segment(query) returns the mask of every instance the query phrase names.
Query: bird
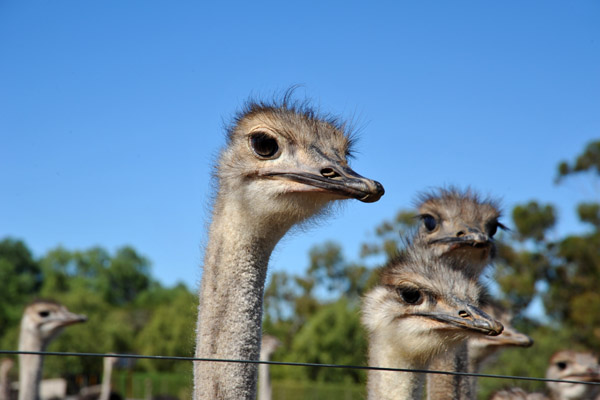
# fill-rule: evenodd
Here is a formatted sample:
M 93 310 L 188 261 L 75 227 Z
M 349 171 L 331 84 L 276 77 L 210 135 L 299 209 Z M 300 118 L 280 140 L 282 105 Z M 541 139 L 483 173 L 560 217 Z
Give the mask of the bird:
M 9 358 L 3 358 L 0 362 L 0 400 L 11 400 L 11 383 L 9 377 L 9 371 L 13 368 L 14 364 L 13 359 Z
M 439 256 L 450 257 L 456 262 L 460 262 L 465 266 L 466 272 L 479 277 L 484 268 L 491 263 L 496 254 L 496 247 L 493 237 L 499 229 L 507 229 L 505 225 L 500 222 L 501 212 L 498 202 L 490 198 L 484 198 L 471 189 L 462 190 L 455 187 L 437 188 L 431 191 L 420 194 L 416 203 L 417 215 L 420 221 L 414 240 L 414 246 L 425 246 Z
M 600 367 L 597 356 L 589 352 L 581 352 L 570 350 L 563 350 L 555 353 L 550 359 L 548 368 L 546 372 L 546 378 L 550 379 L 565 380 L 588 382 L 600 382 Z M 553 400 L 581 400 L 596 399 L 600 394 L 600 389 L 597 385 L 551 382 L 547 382 L 547 386 L 550 392 L 550 398 Z
M 456 187 L 438 188 L 419 194 L 416 204 L 417 211 L 420 222 L 413 241 L 415 247 L 421 247 L 439 257 L 448 258 L 452 264 L 459 266 L 463 272 L 475 280 L 479 279 L 485 267 L 491 263 L 496 254 L 496 246 L 493 238 L 499 228 L 507 229 L 500 221 L 501 211 L 498 202 L 490 198 L 484 198 L 472 189 L 460 189 Z M 456 375 L 430 374 L 427 378 L 427 391 L 429 399 L 467 399 L 473 397 L 470 392 L 471 384 L 467 377 Z M 466 372 L 469 362 L 467 343 L 463 341 L 452 349 L 437 356 L 432 362 L 430 367 L 434 370 L 460 372 Z
M 508 347 L 528 347 L 532 346 L 534 342 L 532 338 L 527 335 L 520 332 L 515 328 L 511 324 L 513 317 L 512 313 L 507 309 L 502 306 L 496 301 L 488 297 L 484 296 L 481 307 L 483 311 L 504 325 L 504 331 L 499 336 L 480 336 L 472 337 L 467 341 L 468 355 L 468 372 L 475 373 L 479 373 L 484 365 L 499 351 Z M 477 393 L 477 378 L 472 376 L 468 378 L 471 386 L 471 394 Z
M 38 299 L 34 301 L 25 308 L 21 322 L 18 349 L 22 351 L 37 352 L 44 351 L 48 345 L 65 327 L 73 324 L 86 322 L 87 316 L 73 313 L 64 306 L 54 301 Z M 36 354 L 19 354 L 19 400 L 39 400 L 39 386 L 42 374 L 43 356 Z
M 270 376 L 270 369 L 268 364 L 259 364 L 259 375 L 258 400 L 272 400 L 272 390 Z M 260 353 L 260 361 L 269 361 L 272 355 L 279 346 L 281 346 L 281 341 L 274 336 L 264 334 L 262 338 Z
M 600 382 L 600 367 L 597 356 L 589 352 L 566 350 L 562 350 L 553 354 L 550 359 L 546 374 L 546 379 L 559 380 L 564 380 L 586 382 Z M 519 388 L 512 388 L 495 392 L 490 398 L 490 400 L 596 400 L 600 397 L 600 388 L 596 385 L 592 385 L 562 382 L 550 382 L 546 383 L 549 393 L 528 393 Z
M 393 261 L 382 268 L 378 284 L 363 297 L 361 320 L 369 335 L 369 366 L 412 369 L 426 369 L 433 358 L 473 335 L 497 335 L 502 332 L 503 326 L 478 308 L 480 286 L 459 268 L 451 264 L 448 259 L 440 257 L 420 246 L 413 247 L 409 245 Z M 369 370 L 367 388 L 369 399 L 421 399 L 424 379 L 421 373 L 412 373 Z
M 268 262 L 275 245 L 292 227 L 325 214 L 334 200 L 355 199 L 368 203 L 377 201 L 385 192 L 380 183 L 361 176 L 349 167 L 348 159 L 352 152 L 352 137 L 339 119 L 318 113 L 306 102 L 294 101 L 288 91 L 281 100 L 265 101 L 249 101 L 228 129 L 227 142 L 221 153 L 214 171 L 214 198 L 199 292 L 198 317 L 196 331 L 196 357 L 243 360 L 258 360 L 260 348 L 263 294 Z M 194 362 L 194 399 L 256 399 L 257 364 Z

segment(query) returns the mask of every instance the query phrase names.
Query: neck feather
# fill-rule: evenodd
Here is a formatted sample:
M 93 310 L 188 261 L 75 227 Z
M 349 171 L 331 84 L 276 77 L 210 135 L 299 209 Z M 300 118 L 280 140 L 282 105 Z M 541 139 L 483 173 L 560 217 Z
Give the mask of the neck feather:
M 35 400 L 39 399 L 39 386 L 42 375 L 43 356 L 39 355 L 20 354 L 19 357 L 19 400 Z M 22 325 L 19 340 L 19 350 L 24 351 L 43 351 L 46 346 L 39 336 Z
M 476 382 L 471 377 L 454 375 L 432 374 L 427 375 L 427 398 L 438 400 L 467 400 L 472 398 L 472 390 Z M 439 371 L 460 372 L 468 372 L 468 355 L 467 344 L 466 341 L 456 346 L 449 349 L 434 359 L 430 365 L 430 369 Z
M 367 387 L 369 400 L 415 399 L 421 399 L 422 397 L 425 374 L 419 373 L 388 371 L 375 371 L 371 370 L 368 374 L 368 383 Z M 374 335 L 370 339 L 369 358 L 369 365 L 375 367 L 382 367 L 408 369 L 423 369 L 427 368 L 428 362 L 411 360 L 402 352 L 387 346 L 387 341 L 379 339 Z
M 110 396 L 111 388 L 111 380 L 113 365 L 113 361 L 111 360 L 104 359 L 104 365 L 102 381 L 101 386 L 101 390 L 100 395 L 98 399 L 101 400 L 109 400 Z
M 258 360 L 260 350 L 263 294 L 268 262 L 274 247 L 288 229 L 274 230 L 260 218 L 256 218 L 235 203 L 215 210 L 209 233 L 209 240 L 205 255 L 204 268 L 200 291 L 199 312 L 197 328 L 197 338 L 196 357 L 229 359 Z M 195 383 L 195 399 L 256 399 L 257 364 L 196 362 L 194 367 Z

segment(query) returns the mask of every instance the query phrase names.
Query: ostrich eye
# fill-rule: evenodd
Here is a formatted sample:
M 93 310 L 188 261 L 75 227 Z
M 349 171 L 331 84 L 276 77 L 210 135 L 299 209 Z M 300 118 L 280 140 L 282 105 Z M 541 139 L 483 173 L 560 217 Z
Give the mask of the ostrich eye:
M 567 363 L 565 362 L 557 362 L 556 365 L 560 370 L 563 370 L 567 368 Z
M 409 304 L 420 304 L 422 301 L 422 296 L 420 291 L 416 289 L 412 288 L 399 288 L 398 291 L 399 294 L 403 300 L 404 301 Z
M 437 224 L 437 223 L 436 219 L 432 216 L 428 214 L 423 214 L 422 217 L 423 222 L 427 230 L 431 232 L 432 231 L 436 228 Z
M 499 224 L 495 221 L 488 223 L 487 229 L 488 233 L 487 231 L 489 237 L 493 237 L 497 231 L 498 225 Z
M 506 229 L 506 227 L 495 219 L 490 221 L 486 224 L 486 229 L 487 233 L 490 238 L 494 236 L 497 232 L 498 228 L 505 229 Z
M 50 314 L 50 312 L 46 310 L 42 310 L 44 311 L 39 311 L 38 314 L 40 317 L 45 318 L 49 316 Z
M 256 155 L 262 158 L 274 158 L 278 154 L 279 150 L 279 146 L 275 138 L 263 132 L 258 132 L 251 135 L 249 139 L 250 143 L 252 149 Z

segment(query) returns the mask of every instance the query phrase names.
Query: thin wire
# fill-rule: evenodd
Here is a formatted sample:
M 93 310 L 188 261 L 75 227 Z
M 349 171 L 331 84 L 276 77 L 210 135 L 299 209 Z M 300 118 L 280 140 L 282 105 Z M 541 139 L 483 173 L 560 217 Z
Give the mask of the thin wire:
M 508 379 L 543 382 L 551 382 L 592 385 L 600 385 L 600 382 L 593 382 L 530 377 L 514 376 L 448 371 L 380 367 L 313 363 L 286 362 L 276 361 L 250 360 L 224 359 L 204 358 L 173 356 L 140 355 L 134 354 L 94 353 L 66 352 L 26 351 L 4 350 L 0 350 L 0 354 L 11 355 L 20 355 L 64 356 L 83 357 L 111 357 L 129 359 L 143 359 L 164 360 L 185 361 L 208 362 L 259 364 L 290 366 L 334 368 L 349 369 L 383 371 L 407 372 L 462 376 L 468 376 L 484 378 Z

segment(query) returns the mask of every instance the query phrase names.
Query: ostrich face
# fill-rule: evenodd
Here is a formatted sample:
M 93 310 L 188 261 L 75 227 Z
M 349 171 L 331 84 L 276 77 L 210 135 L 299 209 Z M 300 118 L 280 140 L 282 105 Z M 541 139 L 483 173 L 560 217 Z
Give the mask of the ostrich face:
M 65 326 L 86 321 L 87 317 L 83 315 L 74 314 L 65 307 L 56 303 L 45 301 L 33 302 L 26 310 L 23 322 L 25 328 L 36 333 L 45 342 L 49 341 L 59 333 Z
M 451 268 L 429 257 L 423 258 L 409 256 L 398 263 L 387 266 L 382 273 L 380 285 L 366 295 L 363 310 L 363 322 L 372 335 L 384 338 L 385 343 L 410 357 L 425 362 L 446 349 L 472 336 L 483 335 L 499 335 L 503 328 L 501 324 L 478 308 L 479 289 L 476 282 L 470 279 L 460 271 Z
M 551 357 L 549 366 L 546 374 L 546 378 L 555 379 L 590 382 L 600 382 L 600 368 L 597 357 L 589 353 L 569 351 L 561 351 L 556 353 Z M 592 394 L 599 392 L 596 386 L 582 384 L 547 382 L 547 386 L 558 399 L 582 399 L 593 398 Z
M 480 200 L 478 196 L 470 191 L 461 192 L 455 189 L 446 190 L 442 189 L 437 193 L 423 196 L 418 211 L 421 222 L 418 234 L 418 240 L 434 249 L 437 255 L 444 255 L 475 265 L 484 266 L 488 264 L 495 255 L 495 246 L 493 238 L 499 228 L 506 228 L 499 221 L 500 213 L 497 206 L 490 200 Z
M 221 184 L 227 188 L 228 193 L 235 193 L 241 201 L 248 205 L 257 216 L 266 215 L 285 216 L 297 222 L 315 213 L 332 200 L 353 198 L 365 202 L 375 202 L 385 193 L 382 185 L 375 181 L 362 177 L 349 167 L 347 158 L 350 153 L 351 141 L 340 125 L 318 118 L 311 112 L 291 108 L 250 105 L 248 110 L 240 116 L 230 131 L 228 145 L 222 154 L 217 174 Z

